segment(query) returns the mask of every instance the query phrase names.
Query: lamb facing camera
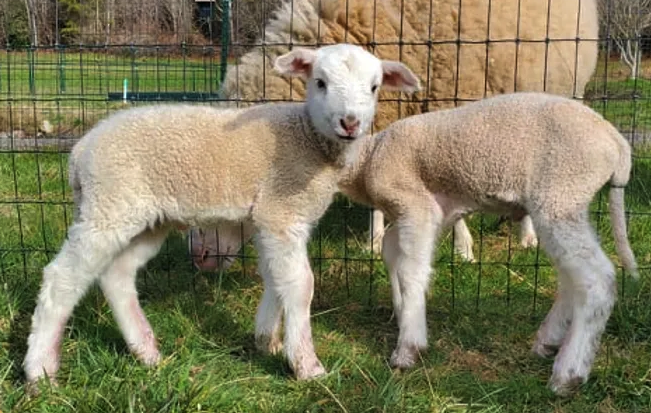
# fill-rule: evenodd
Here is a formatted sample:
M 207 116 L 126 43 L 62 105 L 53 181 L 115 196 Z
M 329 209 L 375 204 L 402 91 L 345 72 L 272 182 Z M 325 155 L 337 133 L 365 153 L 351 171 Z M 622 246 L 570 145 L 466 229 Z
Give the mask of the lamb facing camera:
M 397 62 L 380 60 L 356 45 L 339 44 L 314 50 L 296 49 L 277 58 L 274 67 L 283 75 L 301 77 L 308 83 L 307 103 L 267 104 L 241 109 L 226 109 L 181 105 L 156 105 L 120 111 L 99 123 L 75 145 L 70 156 L 69 177 L 75 204 L 74 221 L 58 254 L 43 270 L 43 281 L 33 318 L 24 365 L 27 378 L 31 383 L 46 375 L 53 379 L 58 369 L 64 328 L 74 308 L 91 284 L 98 281 L 131 351 L 148 366 L 161 360 L 154 334 L 138 302 L 135 280 L 137 270 L 156 255 L 171 228 L 193 226 L 209 228 L 223 222 L 244 222 L 256 228 L 255 242 L 259 253 L 259 268 L 265 287 L 256 318 L 256 343 L 261 350 L 273 353 L 282 349 L 280 325 L 284 315 L 284 352 L 296 377 L 303 380 L 326 373 L 314 350 L 309 320 L 314 278 L 308 260 L 306 244 L 312 228 L 330 205 L 343 169 L 358 150 L 360 137 L 365 136 L 373 121 L 379 88 L 401 91 L 417 91 L 420 82 L 407 67 Z

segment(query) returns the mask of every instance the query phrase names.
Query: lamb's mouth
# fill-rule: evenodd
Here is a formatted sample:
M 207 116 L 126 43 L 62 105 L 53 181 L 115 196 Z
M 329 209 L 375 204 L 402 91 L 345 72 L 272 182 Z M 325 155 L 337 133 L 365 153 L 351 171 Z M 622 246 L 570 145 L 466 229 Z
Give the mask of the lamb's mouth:
M 341 135 L 337 134 L 337 137 L 342 140 L 347 141 L 354 141 L 356 138 L 353 136 L 345 135 Z

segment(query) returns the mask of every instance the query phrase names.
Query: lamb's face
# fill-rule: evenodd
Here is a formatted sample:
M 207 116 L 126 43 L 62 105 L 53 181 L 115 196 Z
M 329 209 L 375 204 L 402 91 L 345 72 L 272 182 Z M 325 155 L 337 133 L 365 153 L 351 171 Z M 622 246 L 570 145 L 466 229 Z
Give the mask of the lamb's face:
M 307 98 L 308 110 L 315 128 L 326 137 L 347 141 L 352 141 L 368 131 L 375 115 L 377 96 L 382 80 L 382 70 L 381 61 L 369 53 L 360 48 L 344 47 L 338 45 L 333 48 L 323 48 L 317 51 L 317 56 L 311 76 L 307 81 Z
M 274 67 L 281 73 L 301 77 L 307 81 L 307 105 L 312 122 L 317 131 L 326 138 L 342 142 L 351 142 L 369 132 L 375 114 L 379 89 L 383 87 L 393 90 L 411 92 L 419 90 L 419 81 L 407 67 L 398 62 L 382 61 L 360 47 L 348 44 L 339 44 L 314 50 L 297 49 L 278 58 Z

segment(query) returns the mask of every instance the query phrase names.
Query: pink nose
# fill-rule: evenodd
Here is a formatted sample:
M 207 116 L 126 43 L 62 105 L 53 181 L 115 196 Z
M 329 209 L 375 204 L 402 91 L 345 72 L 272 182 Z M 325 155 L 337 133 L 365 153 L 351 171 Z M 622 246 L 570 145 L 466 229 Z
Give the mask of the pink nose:
M 360 121 L 358 120 L 353 116 L 346 116 L 348 117 L 340 119 L 340 124 L 342 128 L 346 131 L 348 135 L 351 135 L 356 131 L 360 124 Z

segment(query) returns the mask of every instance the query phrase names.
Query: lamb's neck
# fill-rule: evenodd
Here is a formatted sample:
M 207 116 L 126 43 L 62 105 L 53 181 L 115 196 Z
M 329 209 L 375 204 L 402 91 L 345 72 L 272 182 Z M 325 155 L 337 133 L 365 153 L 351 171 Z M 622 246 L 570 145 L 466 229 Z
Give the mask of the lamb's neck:
M 301 121 L 306 140 L 310 142 L 312 146 L 320 152 L 325 159 L 335 167 L 341 169 L 345 168 L 356 151 L 356 143 L 338 142 L 323 136 L 316 130 L 311 121 L 307 109 L 307 105 L 305 105 L 301 114 Z
M 372 203 L 367 191 L 366 182 L 366 175 L 368 170 L 367 165 L 371 157 L 373 151 L 375 140 L 375 136 L 365 136 L 356 143 L 355 153 L 350 155 L 348 161 L 340 176 L 339 185 L 340 190 L 347 196 L 356 202 L 372 206 Z

